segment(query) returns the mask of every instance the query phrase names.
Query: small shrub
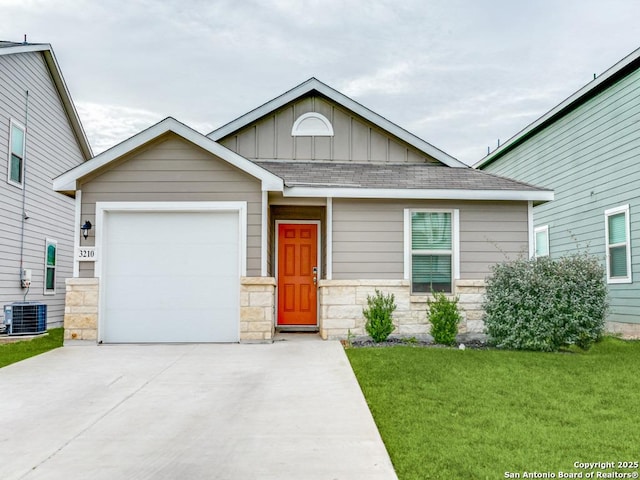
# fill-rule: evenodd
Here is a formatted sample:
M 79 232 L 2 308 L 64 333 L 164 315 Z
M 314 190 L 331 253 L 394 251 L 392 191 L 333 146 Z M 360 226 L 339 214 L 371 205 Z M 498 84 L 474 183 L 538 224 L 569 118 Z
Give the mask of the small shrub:
M 450 299 L 442 292 L 433 292 L 434 299 L 428 299 L 427 317 L 431 324 L 431 333 L 436 343 L 446 345 L 451 345 L 455 344 L 458 331 L 458 325 L 461 320 L 461 315 L 458 308 L 458 298 Z
M 394 294 L 384 295 L 376 289 L 375 296 L 367 295 L 368 308 L 363 310 L 363 314 L 366 319 L 365 329 L 376 343 L 385 341 L 395 328 L 392 321 L 392 315 L 397 307 L 395 300 Z
M 584 254 L 576 254 L 555 260 L 545 257 L 528 260 L 523 259 L 494 266 L 492 277 L 488 278 L 484 305 L 486 333 L 497 346 L 507 348 L 546 351 L 554 351 L 563 346 L 574 344 L 585 350 L 602 336 L 608 304 L 604 269 L 595 257 Z

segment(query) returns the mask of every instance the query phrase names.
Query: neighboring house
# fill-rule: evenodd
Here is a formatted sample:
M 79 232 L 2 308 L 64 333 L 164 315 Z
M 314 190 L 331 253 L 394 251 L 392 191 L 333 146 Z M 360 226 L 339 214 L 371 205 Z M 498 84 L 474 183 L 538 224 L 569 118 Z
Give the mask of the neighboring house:
M 535 254 L 556 257 L 576 252 L 587 252 L 597 256 L 605 267 L 611 305 L 607 329 L 631 337 L 640 337 L 640 165 L 640 49 L 638 49 L 530 125 L 474 166 L 479 169 L 553 189 L 556 195 L 555 201 L 534 208 Z
M 75 215 L 73 200 L 52 190 L 52 179 L 92 157 L 91 150 L 50 44 L 34 44 L 0 41 L 0 324 L 3 320 L 3 306 L 15 302 L 40 302 L 47 305 L 49 326 L 61 326 L 63 321 L 65 298 L 65 280 L 72 275 Z M 30 273 L 30 288 L 23 287 L 28 283 Z
M 76 264 L 77 278 L 68 280 L 68 314 L 65 318 L 66 338 L 95 339 L 99 342 L 164 342 L 263 341 L 273 339 L 274 329 L 319 331 L 324 339 L 364 333 L 362 308 L 375 289 L 395 294 L 397 332 L 410 335 L 427 333 L 426 300 L 431 289 L 462 295 L 466 318 L 462 331 L 481 332 L 481 305 L 484 280 L 494 264 L 530 251 L 532 204 L 551 200 L 554 192 L 474 170 L 317 80 L 313 78 L 206 136 L 170 117 L 55 179 L 54 189 L 76 198 L 77 224 L 88 221 L 93 225 L 86 240 L 76 234 L 84 260 Z

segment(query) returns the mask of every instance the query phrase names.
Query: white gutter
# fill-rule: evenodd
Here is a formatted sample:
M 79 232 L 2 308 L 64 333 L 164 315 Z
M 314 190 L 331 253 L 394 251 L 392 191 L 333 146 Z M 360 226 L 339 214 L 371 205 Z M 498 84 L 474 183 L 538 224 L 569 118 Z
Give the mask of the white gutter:
M 284 197 L 323 197 L 377 199 L 410 199 L 475 200 L 497 200 L 520 201 L 550 201 L 554 199 L 554 192 L 549 190 L 524 191 L 520 190 L 488 190 L 424 189 L 383 189 L 349 188 L 285 187 L 283 193 Z

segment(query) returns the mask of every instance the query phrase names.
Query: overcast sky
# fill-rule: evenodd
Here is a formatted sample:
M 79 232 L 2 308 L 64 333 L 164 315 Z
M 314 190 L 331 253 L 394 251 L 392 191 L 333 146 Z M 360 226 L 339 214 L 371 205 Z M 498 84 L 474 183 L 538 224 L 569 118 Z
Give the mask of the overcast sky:
M 205 134 L 290 89 L 313 76 L 458 159 L 471 164 L 481 159 L 499 140 L 503 142 L 640 46 L 640 0 L 341 0 L 0 0 L 0 18 L 11 20 L 0 27 L 0 40 L 22 41 L 24 33 L 30 43 L 51 43 L 93 148 L 96 154 L 170 115 Z

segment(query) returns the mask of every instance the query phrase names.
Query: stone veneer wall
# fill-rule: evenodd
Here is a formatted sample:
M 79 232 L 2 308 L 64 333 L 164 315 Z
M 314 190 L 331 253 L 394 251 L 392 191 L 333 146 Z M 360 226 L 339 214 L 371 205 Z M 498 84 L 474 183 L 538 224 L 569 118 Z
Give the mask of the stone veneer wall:
M 275 331 L 275 291 L 276 283 L 275 278 L 269 277 L 243 277 L 241 281 L 240 304 L 240 341 L 244 343 L 259 342 L 272 342 Z
M 319 282 L 320 308 L 320 332 L 323 339 L 344 339 L 350 334 L 357 336 L 367 334 L 364 328 L 365 320 L 361 310 L 367 306 L 367 295 L 375 295 L 375 288 L 386 294 L 394 293 L 397 308 L 394 313 L 395 335 L 408 336 L 429 334 L 431 328 L 426 317 L 428 295 L 411 295 L 409 280 L 323 280 Z M 485 284 L 483 280 L 458 280 L 455 285 L 455 293 L 460 299 L 459 304 L 464 318 L 459 329 L 460 333 L 482 333 L 484 326 L 482 320 L 482 306 Z
M 240 306 L 240 342 L 269 342 L 273 340 L 274 331 L 275 279 L 268 277 L 246 277 L 241 279 Z M 65 340 L 97 340 L 99 278 L 67 278 L 66 283 L 65 314 L 64 319 Z
M 626 323 L 610 322 L 606 322 L 605 327 L 605 331 L 614 335 L 619 336 L 624 339 L 640 339 L 640 324 Z
M 99 278 L 66 278 L 66 289 L 64 323 L 64 340 L 91 340 L 96 341 L 97 337 L 99 285 Z

